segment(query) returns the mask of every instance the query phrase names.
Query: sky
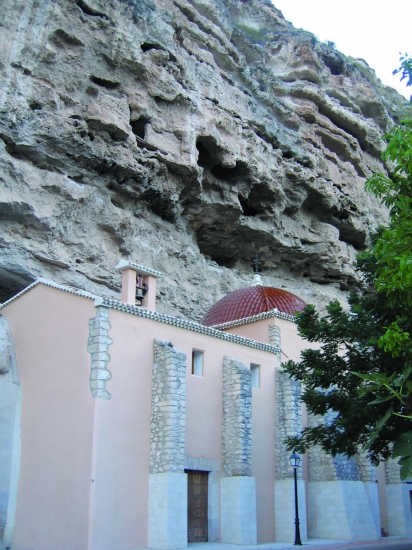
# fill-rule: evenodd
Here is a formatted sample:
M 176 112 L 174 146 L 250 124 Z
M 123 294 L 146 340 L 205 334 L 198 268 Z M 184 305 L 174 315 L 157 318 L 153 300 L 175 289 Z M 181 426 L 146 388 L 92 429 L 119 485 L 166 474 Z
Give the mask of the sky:
M 383 83 L 392 87 L 409 99 L 412 93 L 412 88 L 400 82 L 400 75 L 392 75 L 392 71 L 400 66 L 399 58 L 401 53 L 407 53 L 412 54 L 412 0 L 344 0 L 276 0 L 272 0 L 273 4 L 281 10 L 286 20 L 290 21 L 296 28 L 302 28 L 313 33 L 322 41 L 331 41 L 336 44 L 336 48 L 346 55 L 358 58 L 363 58 L 374 70 Z

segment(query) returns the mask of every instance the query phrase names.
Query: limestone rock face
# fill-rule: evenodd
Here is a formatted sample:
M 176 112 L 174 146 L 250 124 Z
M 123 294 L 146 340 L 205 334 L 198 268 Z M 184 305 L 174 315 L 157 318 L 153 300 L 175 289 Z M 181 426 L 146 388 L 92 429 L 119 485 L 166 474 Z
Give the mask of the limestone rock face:
M 357 284 L 352 264 L 358 251 L 367 246 L 370 231 L 386 218 L 378 201 L 363 190 L 365 181 L 373 172 L 386 170 L 379 156 L 384 146 L 382 135 L 404 111 L 406 102 L 394 91 L 381 85 L 364 61 L 349 59 L 306 32 L 294 28 L 268 0 L 3 0 L 1 5 L 0 71 L 0 278 L 3 300 L 39 276 L 118 298 L 120 274 L 113 269 L 121 257 L 161 270 L 165 276 L 158 288 L 158 310 L 197 319 L 224 294 L 249 283 L 250 259 L 258 252 L 264 260 L 263 284 L 284 287 L 308 302 L 323 304 Z

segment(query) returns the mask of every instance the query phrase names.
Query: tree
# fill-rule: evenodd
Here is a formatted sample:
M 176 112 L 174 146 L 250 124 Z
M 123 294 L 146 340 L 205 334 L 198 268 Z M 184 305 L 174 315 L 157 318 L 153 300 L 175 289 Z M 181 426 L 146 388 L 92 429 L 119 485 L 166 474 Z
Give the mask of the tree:
M 302 354 L 302 361 L 298 363 L 290 361 L 283 365 L 289 373 L 304 384 L 303 400 L 312 414 L 324 416 L 329 410 L 329 419 L 327 423 L 320 422 L 318 426 L 305 428 L 300 435 L 287 441 L 289 448 L 303 452 L 313 444 L 320 444 L 331 455 L 342 453 L 352 457 L 362 446 L 375 464 L 390 457 L 400 457 L 401 475 L 403 479 L 412 473 L 412 205 L 412 117 L 406 117 L 385 136 L 388 144 L 383 156 L 391 170 L 390 177 L 384 174 L 375 174 L 367 183 L 367 188 L 378 196 L 389 209 L 389 224 L 376 235 L 371 249 L 358 258 L 358 267 L 369 289 L 363 295 L 354 293 L 349 297 L 349 311 L 345 312 L 338 302 L 329 303 L 326 316 L 321 319 L 314 306 L 308 306 L 298 318 L 298 328 L 301 336 L 311 342 L 320 342 L 320 349 L 307 349 Z M 412 60 L 404 55 L 397 71 L 412 84 Z

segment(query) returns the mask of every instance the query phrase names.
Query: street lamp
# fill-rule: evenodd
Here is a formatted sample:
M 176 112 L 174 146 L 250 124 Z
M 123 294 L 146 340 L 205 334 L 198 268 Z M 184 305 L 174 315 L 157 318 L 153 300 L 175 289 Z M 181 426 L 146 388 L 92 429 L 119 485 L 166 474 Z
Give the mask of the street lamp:
M 300 534 L 300 525 L 298 511 L 298 502 L 297 479 L 297 469 L 299 466 L 301 458 L 297 453 L 293 453 L 289 458 L 291 465 L 294 470 L 294 481 L 295 503 L 295 538 L 294 545 L 302 545 Z

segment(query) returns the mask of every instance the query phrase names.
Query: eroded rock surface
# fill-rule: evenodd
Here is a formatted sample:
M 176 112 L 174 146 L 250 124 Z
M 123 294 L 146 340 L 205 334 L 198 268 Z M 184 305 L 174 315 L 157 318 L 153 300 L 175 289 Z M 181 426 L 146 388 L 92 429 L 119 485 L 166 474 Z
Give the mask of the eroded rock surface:
M 364 61 L 349 59 L 308 33 L 294 28 L 268 0 L 6 0 L 1 3 L 0 62 L 1 73 L 0 172 L 0 277 L 3 300 L 39 276 L 117 297 L 121 276 L 113 269 L 121 256 L 162 271 L 166 275 L 159 286 L 159 311 L 199 319 L 220 296 L 249 283 L 250 260 L 258 251 L 265 262 L 264 283 L 287 288 L 309 302 L 323 304 L 357 284 L 353 264 L 356 253 L 367 246 L 369 234 L 386 216 L 376 199 L 364 191 L 364 182 L 373 172 L 386 170 L 379 156 L 384 146 L 381 136 L 405 110 L 406 102 L 394 91 L 381 85 Z

